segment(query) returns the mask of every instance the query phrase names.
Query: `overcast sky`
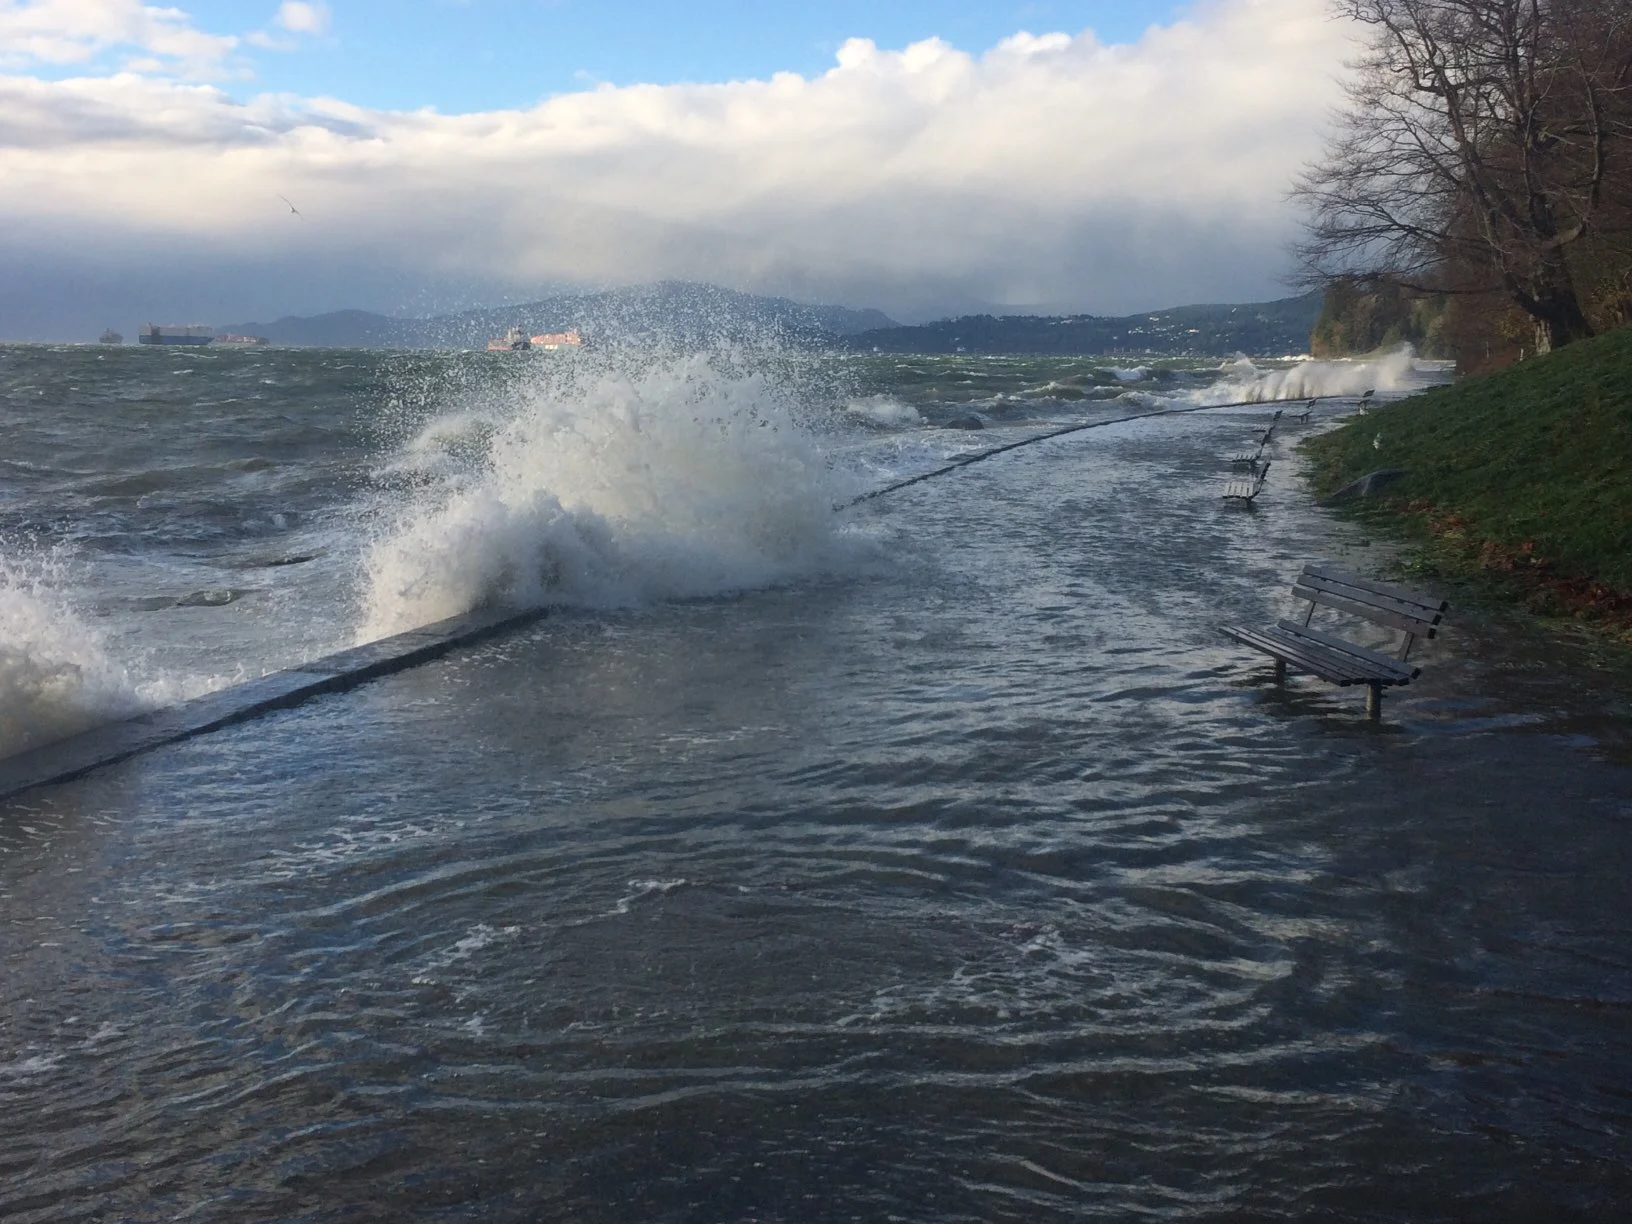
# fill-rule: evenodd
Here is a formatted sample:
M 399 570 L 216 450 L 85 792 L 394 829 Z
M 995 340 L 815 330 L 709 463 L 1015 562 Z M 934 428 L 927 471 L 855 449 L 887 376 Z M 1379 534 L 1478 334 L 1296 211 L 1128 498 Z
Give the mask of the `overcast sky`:
M 349 307 L 418 315 L 570 287 L 681 278 L 887 311 L 911 321 L 972 310 L 1125 312 L 1174 304 L 1280 297 L 1296 216 L 1284 198 L 1292 175 L 1315 154 L 1349 43 L 1318 0 L 1059 0 L 1043 3 L 830 0 L 822 5 L 626 0 L 220 0 L 160 7 L 133 0 L 0 0 L 0 338 L 82 338 L 147 321 L 230 323 Z

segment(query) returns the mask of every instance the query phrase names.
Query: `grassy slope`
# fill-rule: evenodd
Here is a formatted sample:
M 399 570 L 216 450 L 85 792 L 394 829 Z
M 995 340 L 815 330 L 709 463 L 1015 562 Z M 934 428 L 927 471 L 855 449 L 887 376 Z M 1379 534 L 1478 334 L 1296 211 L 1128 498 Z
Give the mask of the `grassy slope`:
M 1375 410 L 1305 444 L 1317 493 L 1323 496 L 1362 474 L 1382 468 L 1404 468 L 1410 473 L 1356 513 L 1369 521 L 1393 526 L 1427 543 L 1442 567 L 1511 575 L 1516 590 L 1539 610 L 1605 617 L 1623 629 L 1632 627 L 1632 330 L 1620 330 L 1485 377 L 1471 379 Z

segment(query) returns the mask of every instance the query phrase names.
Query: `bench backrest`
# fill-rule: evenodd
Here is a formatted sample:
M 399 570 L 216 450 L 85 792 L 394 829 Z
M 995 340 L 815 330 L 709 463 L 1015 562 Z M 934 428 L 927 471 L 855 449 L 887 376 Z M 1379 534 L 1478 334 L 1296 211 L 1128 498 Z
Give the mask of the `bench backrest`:
M 1307 624 L 1317 604 L 1405 631 L 1405 637 L 1397 657 L 1404 661 L 1416 637 L 1434 637 L 1448 607 L 1448 601 L 1435 601 L 1399 587 L 1359 578 L 1321 563 L 1309 563 L 1305 568 L 1293 588 L 1294 597 L 1310 601 L 1310 609 L 1304 620 Z

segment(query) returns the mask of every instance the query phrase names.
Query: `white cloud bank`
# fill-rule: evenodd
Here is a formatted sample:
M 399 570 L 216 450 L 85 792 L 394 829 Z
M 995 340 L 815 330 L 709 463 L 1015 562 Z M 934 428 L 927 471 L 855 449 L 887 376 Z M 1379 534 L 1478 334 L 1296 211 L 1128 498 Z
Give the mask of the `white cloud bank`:
M 139 277 L 149 255 L 172 293 L 199 276 L 201 301 L 309 309 L 358 304 L 364 284 L 380 306 L 380 285 L 626 283 L 672 276 L 923 315 L 987 304 L 1107 311 L 1275 294 L 1295 220 L 1284 196 L 1294 172 L 1319 149 L 1319 128 L 1346 50 L 1345 31 L 1310 0 L 1217 0 L 1129 45 L 1103 46 L 1091 35 L 1017 35 L 976 57 L 933 39 L 892 52 L 858 39 L 843 45 L 830 72 L 715 85 L 603 87 L 551 98 L 528 110 L 459 115 L 367 111 L 336 100 L 264 96 L 240 104 L 216 89 L 127 73 L 63 81 L 0 76 L 0 246 L 27 250 L 32 285 L 48 282 L 51 258 L 93 269 L 99 260 Z M 279 12 L 288 29 L 320 29 L 327 10 L 289 3 Z M 0 332 L 16 333 L 25 308 L 0 288 Z M 304 224 L 276 200 L 281 193 L 299 204 Z

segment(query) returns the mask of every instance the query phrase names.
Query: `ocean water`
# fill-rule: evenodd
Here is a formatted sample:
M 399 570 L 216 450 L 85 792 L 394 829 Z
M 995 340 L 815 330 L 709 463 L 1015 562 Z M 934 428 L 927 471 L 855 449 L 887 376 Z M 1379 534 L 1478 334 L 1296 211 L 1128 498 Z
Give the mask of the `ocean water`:
M 1323 400 L 1308 425 L 1282 420 L 1257 511 L 1230 510 L 1217 493 L 1271 409 L 1258 403 L 1120 423 L 1042 442 L 845 510 L 834 507 L 947 460 L 1064 425 L 1175 407 L 1411 390 L 1442 375 L 1410 362 L 1217 364 L 615 352 L 562 361 L 510 355 L 5 348 L 0 361 L 0 753 L 480 605 L 544 604 L 533 628 L 356 689 L 0 803 L 0 1219 L 47 1220 L 943 1221 L 1122 1219 L 1606 1219 L 1632 1197 L 1632 910 L 1632 764 L 1625 690 L 1502 622 L 1459 612 L 1373 727 L 1355 694 L 1303 679 L 1277 691 L 1269 662 L 1221 638 L 1216 625 L 1284 615 L 1289 578 L 1312 557 L 1374 570 L 1383 551 L 1308 503 L 1290 444 L 1355 407 Z

